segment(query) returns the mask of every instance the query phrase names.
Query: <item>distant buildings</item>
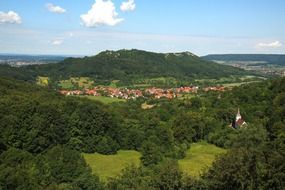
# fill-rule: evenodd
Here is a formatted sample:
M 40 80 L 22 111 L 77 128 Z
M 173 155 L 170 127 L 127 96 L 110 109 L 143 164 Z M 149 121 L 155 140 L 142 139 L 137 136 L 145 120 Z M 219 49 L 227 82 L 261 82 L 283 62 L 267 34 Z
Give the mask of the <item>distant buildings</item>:
M 195 86 L 193 87 L 183 87 L 167 89 L 155 88 L 156 87 L 150 88 L 143 90 L 136 89 L 120 88 L 107 87 L 101 86 L 97 86 L 92 89 L 78 90 L 60 90 L 59 92 L 63 95 L 69 96 L 70 95 L 78 95 L 99 96 L 105 96 L 113 98 L 130 99 L 134 99 L 147 96 L 148 97 L 152 97 L 156 99 L 164 98 L 171 99 L 176 98 L 178 95 L 190 93 L 197 93 L 198 89 L 199 88 Z
M 180 97 L 184 94 L 190 94 L 190 93 L 194 94 L 198 93 L 199 87 L 195 86 L 190 86 L 192 87 L 186 86 L 182 87 L 165 89 L 153 87 L 142 90 L 138 89 L 118 88 L 109 87 L 103 86 L 97 86 L 92 89 L 76 90 L 60 90 L 59 92 L 63 95 L 68 96 L 72 95 L 74 96 L 78 95 L 97 96 L 104 96 L 113 98 L 128 99 L 135 99 L 141 97 L 150 97 L 155 99 L 159 99 L 163 98 L 172 99 L 179 97 Z M 219 87 L 209 87 L 203 88 L 203 92 L 216 91 L 222 92 L 226 89 L 222 86 L 217 86 Z

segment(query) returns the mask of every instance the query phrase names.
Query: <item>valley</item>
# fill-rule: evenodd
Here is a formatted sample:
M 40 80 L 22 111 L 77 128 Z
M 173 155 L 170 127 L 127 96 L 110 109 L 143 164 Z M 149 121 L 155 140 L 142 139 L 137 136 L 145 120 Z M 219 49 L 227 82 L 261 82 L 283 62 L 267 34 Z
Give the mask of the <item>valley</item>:
M 93 154 L 82 154 L 87 163 L 92 169 L 92 171 L 100 177 L 103 181 L 107 181 L 109 177 L 110 178 L 118 177 L 125 168 L 132 166 L 139 167 L 141 163 L 140 164 L 140 160 L 141 154 L 136 151 L 125 151 L 119 150 L 116 155 L 102 155 L 97 153 Z M 194 143 L 190 145 L 191 148 L 187 150 L 185 159 L 178 160 L 179 167 L 185 175 L 189 175 L 193 177 L 198 177 L 210 167 L 214 161 L 217 156 L 226 152 L 226 150 L 219 148 L 214 145 L 211 145 L 204 142 L 197 142 L 199 143 Z
M 285 184 L 285 12 L 285 0 L 234 0 L 157 0 L 153 1 L 135 0 L 87 0 L 83 1 L 57 0 L 47 1 L 0 0 L 0 190 L 285 190 Z

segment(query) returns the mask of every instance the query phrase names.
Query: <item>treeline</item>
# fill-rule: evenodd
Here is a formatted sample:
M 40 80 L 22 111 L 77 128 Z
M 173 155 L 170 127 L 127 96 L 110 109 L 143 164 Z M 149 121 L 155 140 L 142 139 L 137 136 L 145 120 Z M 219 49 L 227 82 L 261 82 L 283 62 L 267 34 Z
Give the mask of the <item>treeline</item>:
M 118 123 L 112 115 L 102 104 L 93 102 L 86 99 L 66 98 L 55 92 L 30 84 L 12 80 L 0 79 L 0 92 L 1 96 L 0 100 L 1 138 L 7 147 L 12 147 L 24 150 L 33 153 L 41 153 L 54 146 L 59 145 L 66 145 L 71 147 L 76 150 L 83 152 L 98 152 L 108 154 L 116 152 L 118 148 L 118 139 L 115 132 L 119 129 Z
M 250 62 L 248 61 L 257 62 L 264 62 L 265 64 L 280 65 L 282 65 L 281 66 L 285 64 L 285 55 L 279 54 L 213 54 L 211 55 L 203 56 L 202 58 L 207 60 L 226 61 L 228 62 L 233 61 L 237 61 Z
M 285 120 L 285 78 L 276 80 L 242 86 L 224 93 L 209 92 L 190 99 L 178 100 L 150 100 L 146 103 L 154 105 L 152 109 L 141 110 L 141 105 L 145 100 L 141 99 L 124 103 L 115 103 L 108 106 L 85 99 L 63 97 L 53 91 L 26 83 L 8 79 L 0 79 L 0 189 L 130 189 L 281 189 L 285 186 L 284 181 Z M 94 176 L 80 155 L 83 152 L 97 152 L 105 154 L 114 154 L 119 149 L 139 150 L 142 154 L 142 164 L 140 168 L 130 167 L 125 170 L 122 175 L 110 180 L 105 184 L 99 181 L 98 177 Z M 183 175 L 179 169 L 176 159 L 183 158 L 187 149 L 192 147 L 190 143 L 205 140 L 209 142 L 228 149 L 227 153 L 216 161 L 211 169 L 198 179 Z M 249 125 L 246 129 L 236 130 L 227 127 L 233 120 L 239 106 L 242 115 Z

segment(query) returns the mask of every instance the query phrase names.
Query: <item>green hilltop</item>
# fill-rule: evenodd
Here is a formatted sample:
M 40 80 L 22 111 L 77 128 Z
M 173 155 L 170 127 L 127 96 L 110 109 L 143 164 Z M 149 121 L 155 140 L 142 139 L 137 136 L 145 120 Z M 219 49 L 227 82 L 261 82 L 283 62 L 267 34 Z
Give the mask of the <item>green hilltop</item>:
M 187 81 L 202 78 L 212 78 L 227 77 L 233 75 L 245 75 L 247 72 L 241 69 L 235 68 L 230 66 L 220 65 L 211 61 L 205 60 L 189 52 L 175 53 L 156 53 L 138 50 L 131 50 L 107 51 L 102 52 L 95 56 L 79 58 L 68 58 L 58 63 L 54 64 L 36 65 L 12 69 L 8 73 L 6 68 L 0 68 L 0 72 L 1 76 L 7 76 L 16 75 L 16 77 L 21 70 L 21 74 L 18 78 L 29 80 L 35 80 L 39 76 L 45 76 L 57 80 L 69 79 L 71 77 L 89 77 L 97 81 L 107 81 L 118 80 L 124 84 L 131 84 L 138 80 L 163 77 L 176 79 L 178 81 Z

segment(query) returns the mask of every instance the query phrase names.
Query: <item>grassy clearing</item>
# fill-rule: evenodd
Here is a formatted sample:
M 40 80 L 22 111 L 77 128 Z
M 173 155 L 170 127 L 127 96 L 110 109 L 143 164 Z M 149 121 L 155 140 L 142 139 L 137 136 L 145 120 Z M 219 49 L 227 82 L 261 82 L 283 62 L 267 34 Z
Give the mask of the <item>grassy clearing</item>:
M 84 97 L 92 100 L 99 101 L 105 104 L 109 104 L 117 102 L 126 102 L 126 100 L 124 99 L 115 98 L 100 96 L 80 96 L 78 97 L 83 97 L 84 99 Z
M 256 82 L 261 82 L 259 81 L 252 81 L 248 82 L 243 82 L 235 83 L 221 84 L 225 87 L 237 87 L 242 85 Z
M 94 81 L 92 80 L 88 77 L 73 77 L 67 80 L 62 80 L 59 82 L 59 86 L 64 89 L 69 89 L 78 88 L 76 87 L 85 89 L 88 88 L 92 88 L 94 84 Z
M 37 76 L 37 84 L 41 86 L 48 86 L 49 82 L 49 77 L 43 77 L 39 76 L 38 78 Z
M 111 82 L 109 86 L 115 88 L 117 88 L 117 83 L 121 81 L 119 80 L 115 80 L 111 81 Z
M 195 97 L 198 95 L 192 94 L 183 94 L 179 96 L 178 95 L 178 99 L 182 100 L 186 99 L 190 99 Z
M 136 151 L 124 151 L 120 150 L 116 155 L 104 155 L 96 153 L 92 154 L 82 154 L 87 163 L 91 168 L 93 173 L 99 176 L 101 180 L 105 181 L 111 177 L 115 177 L 121 174 L 122 170 L 129 165 L 133 165 L 138 166 L 140 165 L 140 160 L 141 154 Z M 211 166 L 217 155 L 223 154 L 227 151 L 214 145 L 209 144 L 205 142 L 201 142 L 199 143 L 195 143 L 191 144 L 191 148 L 187 151 L 185 159 L 178 160 L 179 166 L 182 172 L 193 177 L 197 177 L 205 171 Z
M 141 106 L 141 108 L 145 110 L 146 109 L 151 109 L 156 105 L 150 105 L 145 102 L 145 104 L 144 102 Z
M 140 158 L 141 154 L 139 152 L 135 151 L 117 151 L 119 152 L 115 155 L 104 155 L 96 153 L 92 154 L 83 154 L 83 156 L 87 163 L 91 168 L 93 173 L 94 173 L 99 176 L 101 180 L 106 181 L 109 177 L 114 177 L 121 174 L 122 169 L 123 169 L 129 165 L 133 165 L 138 166 L 140 165 Z
M 178 161 L 180 169 L 186 174 L 187 174 L 194 177 L 199 177 L 199 175 L 205 171 L 211 166 L 217 155 L 223 154 L 227 151 L 214 145 L 209 144 L 205 142 L 201 142 L 199 143 L 195 143 L 191 144 L 191 148 L 187 151 L 186 156 L 185 158 Z
M 172 77 L 158 77 L 156 78 L 152 78 L 136 80 L 133 81 L 134 85 L 132 86 L 139 87 L 148 87 L 160 85 L 175 86 L 177 86 L 178 82 L 177 79 L 176 79 Z
M 230 87 L 241 86 L 241 85 L 253 82 L 258 82 L 263 80 L 266 78 L 254 76 L 248 75 L 245 76 L 240 76 L 242 77 L 237 76 L 225 77 L 218 79 L 199 79 L 194 81 L 198 82 L 203 83 L 210 85 L 222 85 L 226 87 Z

